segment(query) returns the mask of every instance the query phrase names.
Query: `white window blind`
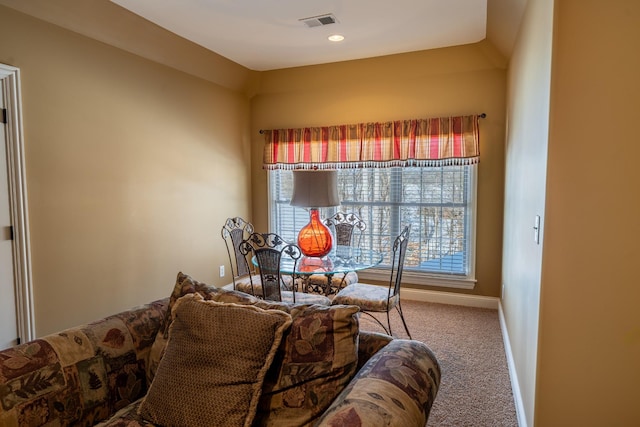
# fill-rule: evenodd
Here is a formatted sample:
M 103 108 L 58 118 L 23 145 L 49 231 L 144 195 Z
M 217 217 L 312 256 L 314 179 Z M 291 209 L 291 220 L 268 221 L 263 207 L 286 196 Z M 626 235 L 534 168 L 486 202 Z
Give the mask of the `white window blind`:
M 469 279 L 472 274 L 473 238 L 475 183 L 472 178 L 475 165 L 458 166 L 339 169 L 338 182 L 341 207 L 320 210 L 323 218 L 337 211 L 356 213 L 368 225 L 361 239 L 361 245 L 384 253 L 383 263 L 379 267 L 389 266 L 393 240 L 404 225 L 411 224 L 411 233 L 405 263 L 405 273 L 409 271 Z M 309 217 L 306 210 L 289 206 L 292 188 L 292 172 L 287 170 L 274 170 L 270 173 L 270 198 L 271 230 L 288 240 L 295 241 L 298 230 L 308 223 Z

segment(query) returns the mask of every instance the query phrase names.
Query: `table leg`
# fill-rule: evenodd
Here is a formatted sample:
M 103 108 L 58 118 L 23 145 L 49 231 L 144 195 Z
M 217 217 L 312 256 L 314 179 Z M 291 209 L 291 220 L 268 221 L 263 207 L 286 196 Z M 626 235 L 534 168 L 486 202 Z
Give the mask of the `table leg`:
M 300 279 L 301 285 L 301 292 L 306 293 L 308 292 L 309 282 L 309 280 L 310 276 L 306 274 L 293 274 L 292 276 L 294 281 L 294 285 L 296 285 L 296 292 L 298 292 L 297 285 L 297 280 Z
M 325 275 L 327 278 L 327 286 L 324 290 L 325 297 L 331 295 L 332 287 L 332 281 L 334 274 L 335 273 L 325 273 Z

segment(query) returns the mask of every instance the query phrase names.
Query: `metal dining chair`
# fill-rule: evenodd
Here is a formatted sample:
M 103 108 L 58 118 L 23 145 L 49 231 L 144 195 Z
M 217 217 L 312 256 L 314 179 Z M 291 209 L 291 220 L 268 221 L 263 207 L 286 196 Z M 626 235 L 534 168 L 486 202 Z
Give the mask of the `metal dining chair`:
M 410 231 L 410 226 L 405 226 L 401 233 L 395 238 L 392 250 L 392 262 L 389 283 L 388 287 L 384 287 L 370 284 L 360 283 L 353 284 L 342 289 L 333 299 L 332 304 L 356 305 L 360 308 L 360 312 L 367 314 L 383 328 L 388 335 L 392 335 L 390 319 L 390 312 L 394 307 L 399 314 L 406 332 L 410 339 L 412 339 L 402 311 L 400 296 L 402 275 L 404 266 L 406 252 Z M 387 322 L 386 326 L 375 316 L 370 312 L 386 312 Z
M 335 238 L 334 246 L 348 246 L 359 247 L 363 232 L 366 230 L 366 223 L 356 214 L 352 212 L 338 212 L 323 221 L 326 226 L 331 230 Z M 335 274 L 331 279 L 331 283 L 327 284 L 327 277 L 321 274 L 315 274 L 310 276 L 307 283 L 309 288 L 317 291 L 322 289 L 328 285 L 330 289 L 340 289 L 351 284 L 358 282 L 358 276 L 355 271 L 344 274 L 344 273 Z
M 280 267 L 282 255 L 289 257 L 294 260 L 294 271 L 297 262 L 302 255 L 300 248 L 296 245 L 285 241 L 278 235 L 274 233 L 254 233 L 240 243 L 239 249 L 248 265 L 250 257 L 254 257 L 258 267 L 260 282 L 255 284 L 251 275 L 250 278 L 250 286 L 252 295 L 269 300 L 293 303 L 331 305 L 331 300 L 326 296 L 296 292 L 297 285 L 294 281 L 290 291 L 285 289 Z M 259 292 L 255 292 L 259 286 Z
M 231 270 L 233 289 L 247 293 L 251 293 L 251 288 L 252 278 L 255 282 L 259 281 L 259 276 L 252 265 L 246 262 L 246 257 L 240 252 L 240 244 L 254 232 L 254 226 L 240 217 L 233 217 L 226 220 L 221 230 L 221 234 L 226 246 Z

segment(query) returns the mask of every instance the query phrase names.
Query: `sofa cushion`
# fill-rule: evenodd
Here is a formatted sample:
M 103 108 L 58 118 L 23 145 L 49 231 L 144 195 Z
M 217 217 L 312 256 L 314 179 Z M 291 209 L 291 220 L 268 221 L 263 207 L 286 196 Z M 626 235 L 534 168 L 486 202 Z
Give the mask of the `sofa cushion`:
M 245 304 L 252 304 L 258 301 L 258 299 L 250 295 L 237 291 L 230 291 L 214 288 L 216 287 L 195 280 L 188 275 L 179 272 L 172 292 L 169 299 L 169 303 L 165 317 L 162 325 L 157 333 L 149 354 L 147 364 L 147 380 L 149 384 L 152 381 L 167 343 L 168 337 L 168 331 L 172 322 L 172 310 L 177 300 L 186 294 L 199 293 L 204 299 L 222 302 Z
M 359 308 L 336 305 L 331 307 L 308 304 L 293 304 L 261 300 L 241 292 L 218 289 L 197 281 L 184 274 L 179 272 L 170 302 L 170 306 L 183 295 L 196 292 L 206 299 L 252 305 L 265 309 L 278 309 L 291 314 L 295 322 L 286 334 L 287 339 L 283 341 L 265 383 L 263 397 L 260 402 L 260 410 L 256 425 L 275 425 L 284 417 L 294 420 L 296 425 L 307 425 L 324 410 L 346 385 L 356 372 L 359 334 L 356 313 Z M 167 335 L 164 328 L 158 333 L 150 360 L 150 383 L 166 344 Z M 305 338 L 307 344 L 319 342 L 306 360 L 302 360 L 295 347 L 305 347 Z M 169 311 L 165 324 L 169 326 L 172 319 Z
M 156 301 L 91 323 L 51 334 L 21 345 L 0 351 L 0 426 L 89 426 L 109 417 L 113 412 L 141 398 L 147 391 L 145 366 L 144 361 L 165 311 L 166 305 L 163 301 Z
M 315 419 L 321 415 L 354 376 L 358 360 L 358 334 L 357 307 L 350 306 L 290 305 L 259 301 L 256 306 L 266 308 L 277 308 L 288 312 L 292 315 L 293 322 L 282 343 L 265 381 L 258 414 L 254 425 L 274 426 L 282 425 L 284 419 L 288 425 L 303 426 L 312 424 Z
M 181 297 L 174 306 L 167 347 L 146 397 L 138 410 L 144 418 L 161 425 L 205 425 L 250 426 L 255 415 L 264 379 L 279 346 L 284 333 L 291 323 L 291 315 L 280 310 L 266 310 L 250 305 L 206 301 L 197 293 Z

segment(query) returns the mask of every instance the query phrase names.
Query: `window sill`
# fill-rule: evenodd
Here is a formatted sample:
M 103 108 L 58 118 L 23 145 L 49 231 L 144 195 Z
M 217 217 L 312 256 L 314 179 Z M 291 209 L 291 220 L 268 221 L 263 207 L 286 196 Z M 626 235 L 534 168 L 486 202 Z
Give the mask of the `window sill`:
M 409 271 L 403 271 L 402 282 L 408 284 L 439 287 L 463 289 L 474 289 L 476 280 L 462 277 L 447 277 Z M 368 269 L 357 272 L 360 279 L 388 282 L 389 278 L 389 270 L 379 269 Z

